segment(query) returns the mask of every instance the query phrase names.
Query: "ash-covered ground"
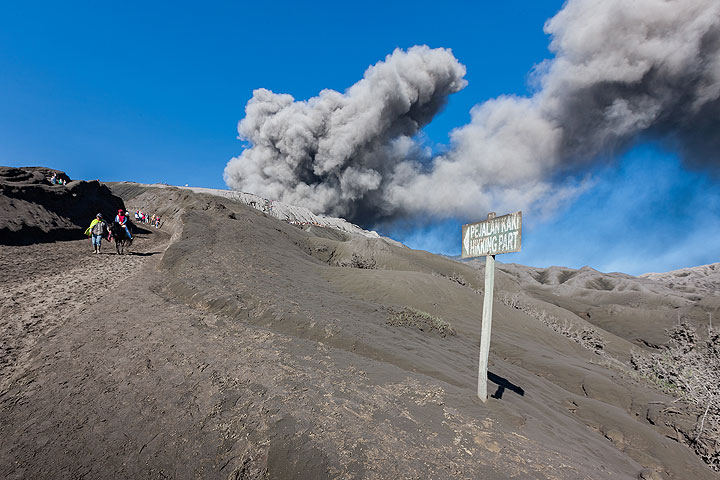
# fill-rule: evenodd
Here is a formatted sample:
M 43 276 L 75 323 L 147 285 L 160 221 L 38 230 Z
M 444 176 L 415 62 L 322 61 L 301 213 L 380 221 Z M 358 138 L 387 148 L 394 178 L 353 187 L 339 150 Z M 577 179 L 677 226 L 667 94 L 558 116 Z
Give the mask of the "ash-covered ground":
M 668 340 L 664 333 L 679 317 L 700 327 L 720 305 L 711 265 L 688 274 L 637 277 L 563 268 L 535 269 L 518 265 L 498 265 L 489 373 L 491 398 L 484 405 L 475 397 L 484 269 L 480 262 L 461 263 L 376 238 L 316 225 L 292 225 L 234 199 L 184 189 L 113 183 L 103 201 L 119 197 L 127 208 L 157 212 L 165 221 L 163 228 L 138 232 L 130 255 L 118 256 L 108 244 L 95 256 L 88 240 L 40 243 L 3 241 L 0 250 L 0 471 L 2 478 L 120 478 L 347 479 L 444 478 L 497 479 L 718 478 L 689 445 L 698 419 L 695 413 L 632 373 L 631 352 L 654 352 Z M 43 196 L 30 201 L 41 211 Z

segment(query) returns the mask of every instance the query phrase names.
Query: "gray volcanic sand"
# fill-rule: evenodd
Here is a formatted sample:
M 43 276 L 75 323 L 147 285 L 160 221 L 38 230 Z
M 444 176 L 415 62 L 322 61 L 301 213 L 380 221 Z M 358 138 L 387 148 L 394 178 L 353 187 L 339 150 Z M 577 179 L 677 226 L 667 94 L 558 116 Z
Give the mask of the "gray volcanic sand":
M 560 307 L 617 336 L 639 345 L 659 345 L 668 341 L 664 331 L 682 319 L 691 323 L 699 329 L 708 325 L 709 313 L 717 317 L 720 312 L 720 274 L 720 264 L 713 264 L 660 274 L 648 274 L 636 277 L 620 273 L 603 274 L 589 267 L 576 270 L 559 267 L 540 269 L 512 264 L 498 266 L 501 270 L 515 278 L 526 295 Z
M 166 218 L 164 230 L 139 235 L 130 256 L 92 255 L 88 241 L 0 248 L 1 284 L 0 476 L 4 478 L 432 478 L 536 479 L 667 478 L 717 478 L 688 448 L 674 439 L 679 436 L 673 425 L 690 419 L 668 409 L 673 399 L 648 388 L 611 366 L 612 361 L 578 345 L 525 313 L 496 301 L 489 371 L 491 399 L 484 405 L 475 396 L 483 271 L 439 256 L 313 227 L 305 231 L 230 200 L 175 189 L 116 184 L 112 189 L 131 209 L 146 208 Z M 583 318 L 572 298 L 584 292 L 579 286 L 550 303 L 547 288 L 520 277 L 533 271 L 501 265 L 497 274 L 497 295 L 517 293 L 542 308 L 579 325 L 589 325 L 600 309 Z M 423 310 L 451 324 L 457 335 L 440 336 L 436 331 L 388 324 L 390 312 L 407 307 Z M 601 332 L 613 357 L 628 358 L 634 335 L 620 335 L 629 326 Z M 652 292 L 638 299 L 655 303 Z

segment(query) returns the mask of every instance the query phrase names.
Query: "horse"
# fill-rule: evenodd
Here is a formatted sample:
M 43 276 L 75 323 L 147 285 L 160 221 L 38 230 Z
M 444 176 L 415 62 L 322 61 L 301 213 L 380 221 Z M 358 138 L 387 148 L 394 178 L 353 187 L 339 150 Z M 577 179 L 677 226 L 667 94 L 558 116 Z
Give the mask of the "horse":
M 123 227 L 117 222 L 113 222 L 110 226 L 110 231 L 109 240 L 111 239 L 115 241 L 116 248 L 117 254 L 123 254 L 125 249 L 129 249 L 132 243 L 132 239 L 128 235 L 124 227 Z

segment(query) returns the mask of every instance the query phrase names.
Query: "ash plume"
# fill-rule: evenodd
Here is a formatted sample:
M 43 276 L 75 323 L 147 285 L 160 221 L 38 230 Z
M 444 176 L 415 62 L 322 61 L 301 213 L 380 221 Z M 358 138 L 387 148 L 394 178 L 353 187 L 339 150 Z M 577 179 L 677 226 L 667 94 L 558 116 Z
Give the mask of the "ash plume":
M 256 89 L 246 108 L 246 116 L 238 125 L 239 136 L 251 143 L 252 147 L 230 161 L 225 170 L 225 180 L 231 188 L 252 192 L 266 197 L 309 207 L 313 210 L 356 219 L 367 212 L 390 214 L 394 208 L 383 193 L 392 180 L 395 168 L 405 162 L 413 162 L 423 154 L 412 139 L 447 102 L 447 96 L 465 87 L 465 69 L 447 49 L 431 49 L 425 46 L 417 46 L 405 51 L 397 49 L 383 61 L 369 68 L 362 79 L 343 93 L 324 89 L 318 96 L 307 101 L 295 101 L 291 95 L 274 93 L 265 89 Z
M 259 89 L 249 102 L 238 132 L 252 145 L 226 166 L 225 177 L 229 186 L 360 221 L 407 216 L 470 217 L 484 210 L 509 211 L 515 209 L 543 211 L 575 195 L 584 183 L 572 179 L 641 140 L 657 139 L 677 150 L 689 166 L 718 170 L 720 157 L 720 3 L 716 0 L 570 0 L 545 26 L 554 58 L 536 67 L 533 77 L 536 90 L 531 97 L 503 96 L 473 107 L 471 123 L 451 132 L 449 153 L 429 159 L 413 137 L 443 106 L 449 95 L 464 87 L 464 69 L 448 50 L 414 47 L 406 52 L 398 50 L 367 71 L 364 78 L 343 94 L 327 90 L 308 102 L 295 102 L 292 97 Z

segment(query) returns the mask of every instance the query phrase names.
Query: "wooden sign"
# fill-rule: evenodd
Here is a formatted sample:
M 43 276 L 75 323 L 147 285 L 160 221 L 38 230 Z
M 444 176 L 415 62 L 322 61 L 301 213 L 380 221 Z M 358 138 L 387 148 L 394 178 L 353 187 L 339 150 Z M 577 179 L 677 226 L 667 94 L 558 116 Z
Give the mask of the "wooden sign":
M 486 221 L 479 222 L 462 226 L 462 258 L 481 256 L 486 256 L 485 275 L 485 286 L 482 317 L 477 394 L 482 403 L 487 401 L 487 371 L 491 333 L 493 302 L 495 261 L 494 255 L 520 251 L 521 237 L 522 211 L 496 217 L 494 212 L 489 213 Z
M 517 212 L 475 223 L 462 226 L 462 257 L 465 258 L 516 252 L 520 251 L 521 247 L 522 219 L 522 211 Z

